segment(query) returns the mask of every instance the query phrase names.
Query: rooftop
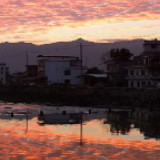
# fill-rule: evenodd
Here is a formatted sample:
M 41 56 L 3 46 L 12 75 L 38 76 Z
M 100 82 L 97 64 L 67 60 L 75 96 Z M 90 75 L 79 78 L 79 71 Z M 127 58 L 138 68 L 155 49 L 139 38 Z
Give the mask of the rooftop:
M 107 78 L 107 74 L 86 74 L 86 76 L 89 76 L 97 78 Z
M 73 56 L 59 56 L 45 55 L 39 55 L 36 57 L 41 58 L 42 57 L 51 58 L 55 58 L 68 59 L 72 58 L 77 59 L 79 59 L 79 57 Z
M 143 45 L 150 45 L 155 44 L 160 45 L 160 41 L 157 39 L 153 39 L 155 40 L 145 40 Z

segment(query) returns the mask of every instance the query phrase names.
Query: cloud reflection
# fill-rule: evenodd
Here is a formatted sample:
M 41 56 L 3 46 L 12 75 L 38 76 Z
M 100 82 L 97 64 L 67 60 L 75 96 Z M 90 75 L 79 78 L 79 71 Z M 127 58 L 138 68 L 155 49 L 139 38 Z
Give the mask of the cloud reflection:
M 77 125 L 49 125 L 39 126 L 37 123 L 37 117 L 29 120 L 29 130 L 26 134 L 25 129 L 25 120 L 20 121 L 16 120 L 6 121 L 1 119 L 0 130 L 0 159 L 18 159 L 25 159 L 29 160 L 42 159 L 68 159 L 72 160 L 79 159 L 85 159 L 83 160 L 93 159 L 97 160 L 102 159 L 128 159 L 133 160 L 138 158 L 140 160 L 148 159 L 152 159 L 159 160 L 159 150 L 160 146 L 159 142 L 153 141 L 129 140 L 115 136 L 114 137 L 102 132 L 107 131 L 102 126 L 102 121 L 94 121 L 86 122 L 84 126 L 84 132 L 83 137 L 84 145 L 82 146 L 79 145 L 80 135 L 79 131 L 81 126 Z M 136 131 L 135 133 L 137 136 L 138 134 Z

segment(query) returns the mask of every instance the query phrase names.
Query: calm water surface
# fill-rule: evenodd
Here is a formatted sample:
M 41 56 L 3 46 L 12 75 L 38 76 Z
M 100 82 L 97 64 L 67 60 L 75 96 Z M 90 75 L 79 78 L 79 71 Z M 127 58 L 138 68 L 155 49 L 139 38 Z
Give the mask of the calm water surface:
M 0 103 L 0 112 L 3 113 L 5 107 L 11 107 L 15 114 L 21 111 L 28 111 L 32 113 L 28 117 L 28 124 L 25 115 L 16 115 L 12 118 L 8 115 L 0 114 L 0 160 L 62 160 L 70 159 L 69 160 L 81 159 L 88 160 L 106 160 L 104 159 L 115 160 L 119 159 L 126 160 L 151 160 L 160 160 L 160 143 L 159 139 L 160 135 L 160 125 L 156 123 L 149 123 L 144 120 L 143 121 L 131 118 L 126 118 L 128 113 L 127 112 L 123 113 L 116 112 L 112 113 L 106 113 L 104 109 L 94 109 L 93 111 L 98 111 L 98 113 L 87 114 L 83 115 L 83 124 L 82 145 L 80 145 L 80 134 L 81 124 L 74 124 L 54 125 L 49 124 L 39 125 L 37 116 L 41 109 L 45 113 L 49 113 L 62 112 L 62 110 L 66 110 L 68 112 L 72 112 L 87 111 L 88 109 L 84 108 L 84 109 L 76 107 L 62 107 L 58 111 L 56 107 L 35 105 Z

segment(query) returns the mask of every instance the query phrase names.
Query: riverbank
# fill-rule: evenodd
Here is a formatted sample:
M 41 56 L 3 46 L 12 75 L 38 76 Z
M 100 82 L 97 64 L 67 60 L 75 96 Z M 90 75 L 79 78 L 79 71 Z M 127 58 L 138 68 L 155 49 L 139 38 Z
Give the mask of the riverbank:
M 52 87 L 46 87 L 26 86 L 1 86 L 0 89 L 0 101 L 15 102 L 36 103 L 46 103 L 55 105 L 84 106 L 99 106 L 103 107 L 108 106 L 124 106 L 139 107 L 143 108 L 150 107 L 159 107 L 160 105 L 160 90 L 148 90 L 140 89 L 142 90 L 123 88 L 98 88 L 76 87 L 67 87 L 63 86 L 59 87 L 56 86 Z

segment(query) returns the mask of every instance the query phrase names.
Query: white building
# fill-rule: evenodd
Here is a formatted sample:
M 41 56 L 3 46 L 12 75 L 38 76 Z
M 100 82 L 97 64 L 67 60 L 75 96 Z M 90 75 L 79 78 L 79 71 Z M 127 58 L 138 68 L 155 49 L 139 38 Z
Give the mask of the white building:
M 6 84 L 7 83 L 7 79 L 9 75 L 9 69 L 6 65 L 5 63 L 0 63 L 0 84 Z
M 149 41 L 144 41 L 144 51 L 142 55 L 140 55 L 136 65 L 128 67 L 128 77 L 127 75 L 128 83 L 128 87 L 141 88 L 152 86 L 158 87 L 158 86 L 160 83 L 160 40 L 159 42 L 156 38 L 155 40 Z
M 83 82 L 81 76 L 82 75 L 86 72 L 87 68 L 88 67 L 81 66 L 81 61 L 78 57 L 68 56 L 47 56 L 39 55 L 38 58 L 38 77 L 47 77 L 48 84 L 56 83 L 59 84 L 59 83 L 64 84 L 69 84 L 74 85 L 83 84 Z

